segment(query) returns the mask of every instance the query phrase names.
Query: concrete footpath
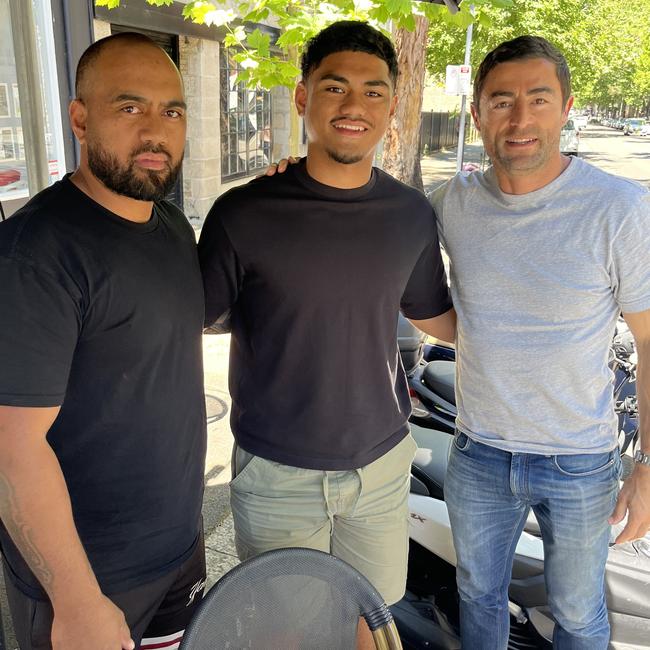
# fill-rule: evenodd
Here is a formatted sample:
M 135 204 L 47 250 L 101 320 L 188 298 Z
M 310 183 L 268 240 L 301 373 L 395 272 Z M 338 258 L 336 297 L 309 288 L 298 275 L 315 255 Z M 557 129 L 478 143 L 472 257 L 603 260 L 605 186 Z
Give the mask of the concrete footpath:
M 204 335 L 203 342 L 206 407 L 208 424 L 208 446 L 205 475 L 206 483 L 203 509 L 208 579 L 208 588 L 239 562 L 234 547 L 233 527 L 229 504 L 228 487 L 231 471 L 232 436 L 229 425 L 231 403 L 227 382 L 230 335 Z M 425 192 L 429 192 L 455 174 L 456 149 L 440 152 L 422 159 L 422 173 Z M 3 615 L 6 639 L 6 650 L 18 650 L 8 616 L 8 608 L 0 571 L 0 607 Z M 465 162 L 481 163 L 482 148 L 480 144 L 467 145 Z

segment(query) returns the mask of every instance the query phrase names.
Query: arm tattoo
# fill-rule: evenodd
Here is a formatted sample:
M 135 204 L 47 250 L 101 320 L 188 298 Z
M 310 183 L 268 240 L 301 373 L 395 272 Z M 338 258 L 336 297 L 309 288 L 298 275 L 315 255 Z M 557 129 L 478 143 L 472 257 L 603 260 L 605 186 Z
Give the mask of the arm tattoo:
M 53 581 L 53 576 L 44 558 L 33 541 L 33 530 L 24 520 L 24 515 L 17 501 L 14 488 L 10 480 L 0 471 L 0 517 L 14 542 L 38 580 L 47 591 L 51 588 Z

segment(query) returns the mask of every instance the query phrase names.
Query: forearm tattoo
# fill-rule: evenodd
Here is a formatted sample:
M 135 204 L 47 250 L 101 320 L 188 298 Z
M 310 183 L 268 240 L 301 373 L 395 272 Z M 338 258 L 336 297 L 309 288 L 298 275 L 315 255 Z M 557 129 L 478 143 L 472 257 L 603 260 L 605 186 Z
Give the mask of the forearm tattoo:
M 36 577 L 47 591 L 52 587 L 53 577 L 45 559 L 39 551 L 33 540 L 33 530 L 25 520 L 24 514 L 17 500 L 14 488 L 7 476 L 0 471 L 0 517 L 15 544 Z

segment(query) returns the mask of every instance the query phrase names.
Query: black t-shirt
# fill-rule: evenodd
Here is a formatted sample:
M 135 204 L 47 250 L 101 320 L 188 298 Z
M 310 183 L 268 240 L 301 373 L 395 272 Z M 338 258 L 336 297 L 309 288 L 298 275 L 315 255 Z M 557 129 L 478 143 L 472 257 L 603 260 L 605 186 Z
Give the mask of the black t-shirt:
M 75 525 L 104 593 L 116 593 L 153 580 L 179 565 L 193 551 L 199 533 L 206 440 L 201 350 L 201 334 L 204 315 L 203 293 L 193 231 L 180 211 L 167 201 L 156 204 L 149 222 L 135 223 L 121 218 L 92 201 L 67 178 L 42 192 L 0 227 L 0 404 L 23 407 L 62 407 L 47 437 L 61 465 L 71 499 Z M 36 598 L 44 594 L 1 525 L 0 541 L 17 587 Z
M 397 347 L 397 316 L 400 308 L 409 318 L 426 319 L 446 312 L 451 306 L 432 208 L 422 194 L 376 169 L 367 185 L 346 191 L 326 186 L 308 176 L 304 160 L 281 175 L 259 178 L 220 197 L 207 217 L 198 246 L 206 296 L 206 323 L 210 324 L 231 309 L 232 335 L 229 385 L 233 402 L 231 425 L 238 444 L 251 453 L 292 466 L 332 470 L 356 469 L 382 456 L 407 434 L 410 402 Z

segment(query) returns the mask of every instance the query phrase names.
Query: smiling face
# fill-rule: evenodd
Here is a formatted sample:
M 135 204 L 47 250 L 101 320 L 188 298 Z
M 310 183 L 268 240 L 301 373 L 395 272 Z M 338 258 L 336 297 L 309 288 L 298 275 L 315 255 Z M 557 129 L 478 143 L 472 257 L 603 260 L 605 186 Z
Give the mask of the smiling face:
M 141 201 L 161 200 L 173 187 L 181 167 L 186 133 L 185 106 L 181 81 L 177 70 L 167 56 L 159 49 L 150 45 L 116 43 L 106 46 L 92 66 L 80 97 L 71 108 L 72 121 L 82 149 L 82 165 L 86 165 L 95 177 L 114 193 Z
M 542 187 L 558 176 L 566 164 L 559 150 L 560 131 L 566 120 L 573 101 L 571 96 L 565 104 L 555 65 L 542 57 L 509 61 L 499 64 L 488 73 L 480 95 L 478 107 L 472 104 L 472 115 L 481 134 L 485 149 L 491 159 L 501 187 L 505 191 L 510 191 L 518 184 L 528 191 Z
M 370 170 L 375 149 L 385 132 L 395 108 L 396 100 L 387 64 L 382 58 L 363 52 L 343 51 L 328 55 L 322 61 L 296 89 L 296 104 L 299 114 L 304 117 L 308 141 L 308 159 L 321 164 L 350 165 L 361 164 Z

